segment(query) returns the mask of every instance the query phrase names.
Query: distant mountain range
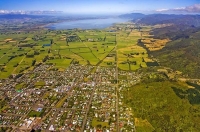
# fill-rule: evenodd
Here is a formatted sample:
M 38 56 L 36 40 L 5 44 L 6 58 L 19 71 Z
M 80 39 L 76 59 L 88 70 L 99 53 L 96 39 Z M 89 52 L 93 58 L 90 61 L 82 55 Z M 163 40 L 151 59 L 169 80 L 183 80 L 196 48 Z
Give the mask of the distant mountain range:
M 9 19 L 7 20 L 14 19 L 26 19 L 27 18 L 32 19 L 45 17 L 49 17 L 50 16 L 42 15 L 36 15 L 22 14 L 0 14 L 0 19 Z
M 36 14 L 34 15 L 41 14 L 55 14 L 64 13 L 61 11 L 53 11 L 55 10 L 47 11 L 26 11 L 18 10 L 20 11 L 15 11 L 11 10 L 13 11 L 5 10 L 0 10 L 0 14 Z
M 149 25 L 162 24 L 169 24 L 182 25 L 200 26 L 200 15 L 178 15 L 170 14 L 172 15 L 166 14 L 151 14 L 153 15 L 148 15 L 142 18 L 138 21 L 138 23 L 143 24 Z
M 147 15 L 139 13 L 131 13 L 129 14 L 124 14 L 119 16 L 119 17 L 124 18 L 132 19 L 133 22 L 136 22 L 140 24 L 148 25 L 165 24 L 174 24 L 179 25 L 179 24 L 183 25 L 187 25 L 200 26 L 200 15 L 190 15 L 186 14 L 188 15 L 178 14 L 151 14 Z
M 119 17 L 124 18 L 126 18 L 134 20 L 140 19 L 145 17 L 147 15 L 140 13 L 131 13 L 129 14 L 124 14 L 119 16 Z

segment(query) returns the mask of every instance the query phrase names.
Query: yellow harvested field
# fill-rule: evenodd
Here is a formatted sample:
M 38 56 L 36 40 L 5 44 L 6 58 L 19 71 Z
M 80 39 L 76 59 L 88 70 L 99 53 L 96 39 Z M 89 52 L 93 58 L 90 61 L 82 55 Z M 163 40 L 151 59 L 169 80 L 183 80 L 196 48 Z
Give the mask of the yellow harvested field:
M 122 52 L 129 51 L 134 51 L 132 50 L 136 51 L 141 52 L 146 52 L 146 50 L 144 48 L 137 45 L 133 45 L 131 46 L 119 49 L 118 51 Z
M 147 62 L 154 62 L 152 59 L 148 58 L 144 58 L 144 61 Z
M 11 41 L 13 39 L 7 38 L 9 39 L 5 39 L 4 41 Z
M 9 41 L 9 42 L 13 43 L 11 42 L 17 42 L 15 41 Z
M 129 37 L 134 36 L 141 36 L 141 33 L 137 31 L 138 32 L 132 31 L 129 35 Z
M 163 40 L 159 39 L 145 38 L 147 39 L 142 39 L 142 44 L 143 42 L 145 46 L 151 51 L 162 50 L 160 49 L 164 48 L 167 43 L 168 42 L 171 40 L 167 39 L 161 39 Z
M 149 37 L 154 35 L 150 35 L 149 32 L 150 31 L 142 31 L 141 33 L 142 37 Z

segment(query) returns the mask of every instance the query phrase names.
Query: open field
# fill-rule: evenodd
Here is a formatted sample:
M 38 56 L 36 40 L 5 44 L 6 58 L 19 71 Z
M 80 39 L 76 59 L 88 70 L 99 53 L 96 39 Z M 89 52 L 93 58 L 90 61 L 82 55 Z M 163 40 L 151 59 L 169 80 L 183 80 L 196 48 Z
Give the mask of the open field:
M 142 47 L 137 45 L 138 39 L 140 39 L 141 35 L 141 33 L 137 30 L 132 30 L 128 32 L 121 32 L 118 34 L 117 35 L 117 42 L 118 64 L 119 68 L 123 70 L 136 70 L 142 67 L 147 67 L 146 62 L 148 62 L 144 60 L 150 60 L 147 58 L 149 58 L 146 50 Z
M 146 39 L 142 39 L 141 42 L 144 43 L 145 47 L 146 45 L 146 49 L 147 47 L 149 51 L 153 51 L 160 50 L 165 47 L 166 43 L 170 41 L 169 39 L 161 39 L 163 40 L 159 39 L 145 38 Z
M 83 30 L 79 29 L 54 31 L 52 30 L 41 30 L 30 32 L 24 32 L 13 34 L 0 34 L 0 67 L 1 69 L 0 74 L 0 78 L 6 78 L 12 75 L 16 75 L 33 69 L 37 64 L 42 63 L 51 64 L 60 71 L 66 68 L 72 63 L 77 63 L 85 65 L 87 64 L 92 65 L 98 65 L 102 66 L 111 67 L 115 66 L 116 54 L 117 52 L 118 67 L 123 70 L 136 70 L 142 67 L 147 67 L 146 63 L 150 60 L 152 61 L 148 56 L 146 49 L 142 48 L 143 47 L 137 45 L 138 39 L 140 39 L 142 32 L 146 32 L 146 36 L 148 36 L 147 32 L 152 28 L 146 26 L 139 31 L 137 29 L 133 29 L 134 24 L 129 23 L 125 24 L 116 24 L 115 26 L 101 30 Z

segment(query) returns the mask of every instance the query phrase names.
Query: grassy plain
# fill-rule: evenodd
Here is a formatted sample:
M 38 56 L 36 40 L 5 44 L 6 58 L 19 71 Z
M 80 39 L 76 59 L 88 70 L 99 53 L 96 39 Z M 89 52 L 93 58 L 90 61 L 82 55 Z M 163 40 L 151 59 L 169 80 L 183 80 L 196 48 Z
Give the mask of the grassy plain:
M 135 25 L 131 24 L 117 24 L 113 27 L 108 28 L 101 30 L 83 30 L 79 29 L 54 31 L 55 30 L 43 30 L 33 31 L 28 33 L 24 32 L 13 34 L 0 34 L 0 78 L 8 78 L 10 75 L 15 74 L 23 73 L 34 68 L 35 65 L 40 63 L 53 64 L 54 67 L 58 69 L 64 69 L 72 63 L 77 63 L 85 65 L 87 64 L 104 66 L 108 67 L 112 67 L 116 65 L 116 52 L 117 56 L 118 64 L 119 68 L 125 70 L 136 70 L 142 67 L 146 67 L 146 60 L 151 60 L 148 56 L 147 51 L 143 48 L 137 45 L 138 40 L 141 36 L 141 32 L 136 29 L 129 29 Z M 149 31 L 151 28 L 144 27 L 144 31 Z

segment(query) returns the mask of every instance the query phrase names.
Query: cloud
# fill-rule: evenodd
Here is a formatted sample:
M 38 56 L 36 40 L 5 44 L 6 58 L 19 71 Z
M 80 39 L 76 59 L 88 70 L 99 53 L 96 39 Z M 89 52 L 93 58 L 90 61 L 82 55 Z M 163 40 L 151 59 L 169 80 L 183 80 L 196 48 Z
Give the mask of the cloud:
M 174 12 L 178 12 L 189 13 L 200 13 L 200 4 L 196 4 L 189 6 L 185 7 L 181 7 L 170 9 L 159 9 L 155 11 L 157 12 L 172 12 L 170 11 Z
M 194 4 L 196 5 L 189 6 L 185 8 L 185 11 L 188 12 L 200 13 L 200 4 Z
M 156 10 L 158 12 L 162 12 L 170 10 L 168 9 L 160 9 Z

